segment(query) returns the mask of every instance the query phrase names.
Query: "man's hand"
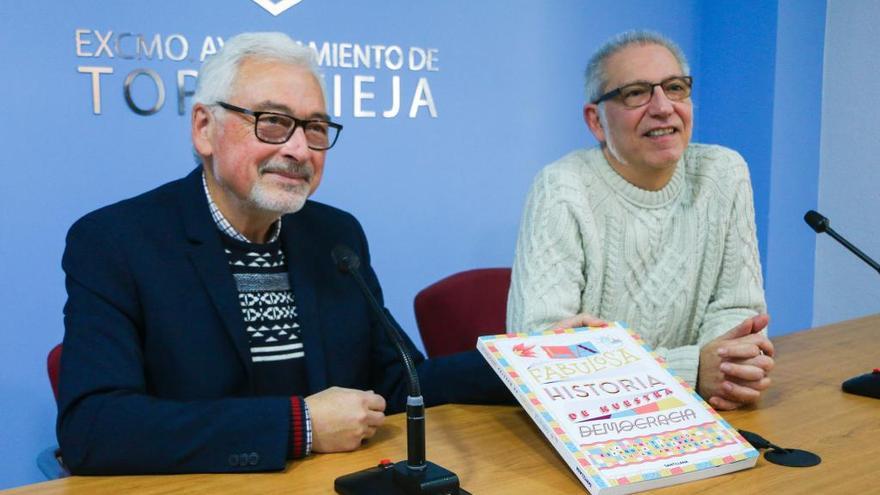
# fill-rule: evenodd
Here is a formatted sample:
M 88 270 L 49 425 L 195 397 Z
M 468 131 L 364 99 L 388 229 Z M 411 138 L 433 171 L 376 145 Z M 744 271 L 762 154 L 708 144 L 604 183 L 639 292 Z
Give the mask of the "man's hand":
M 712 406 L 720 410 L 731 410 L 757 401 L 762 391 L 767 390 L 771 379 L 767 376 L 774 366 L 774 348 L 772 342 L 760 332 L 767 326 L 770 318 L 766 315 L 759 315 L 747 319 L 723 335 L 708 343 L 701 349 L 698 380 L 698 393 L 709 401 Z
M 608 326 L 608 323 L 588 313 L 581 313 L 554 323 L 548 328 L 551 330 L 574 328 L 590 326 L 597 327 L 603 327 Z
M 386 405 L 384 398 L 370 391 L 363 391 L 338 387 L 335 386 L 305 398 L 311 418 L 312 428 L 312 451 L 324 453 L 350 451 L 359 447 L 364 439 L 370 438 L 375 434 L 376 430 L 384 421 L 384 412 Z

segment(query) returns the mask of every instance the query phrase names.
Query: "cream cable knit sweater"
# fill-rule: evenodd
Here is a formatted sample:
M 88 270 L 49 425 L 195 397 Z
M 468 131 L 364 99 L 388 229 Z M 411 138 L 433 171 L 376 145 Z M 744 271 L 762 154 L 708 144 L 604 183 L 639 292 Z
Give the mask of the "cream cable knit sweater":
M 670 369 L 694 386 L 697 378 L 700 347 L 745 319 L 766 310 L 757 246 L 752 194 L 747 166 L 740 154 L 719 146 L 690 144 L 669 183 L 659 191 L 646 191 L 630 184 L 612 169 L 599 148 L 575 151 L 543 169 L 536 178 L 528 196 L 519 233 L 508 302 L 507 323 L 508 332 L 540 332 L 557 321 L 584 311 L 607 320 L 623 321 L 640 334 L 668 362 Z

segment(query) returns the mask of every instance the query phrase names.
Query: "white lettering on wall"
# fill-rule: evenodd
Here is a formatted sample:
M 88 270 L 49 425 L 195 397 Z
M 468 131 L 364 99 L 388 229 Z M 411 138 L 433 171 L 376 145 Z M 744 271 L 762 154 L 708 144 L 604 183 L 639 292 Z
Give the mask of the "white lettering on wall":
M 102 59 L 103 63 L 77 64 L 77 72 L 90 75 L 89 84 L 93 114 L 100 115 L 108 110 L 101 97 L 106 86 L 122 86 L 122 93 L 130 110 L 141 115 L 152 115 L 163 110 L 166 89 L 176 88 L 176 111 L 183 116 L 188 110 L 188 99 L 193 97 L 198 64 L 222 50 L 224 42 L 222 37 L 210 35 L 194 39 L 179 33 L 141 33 L 119 30 L 78 28 L 73 31 L 76 58 Z M 355 118 L 383 118 L 388 119 L 406 117 L 413 119 L 420 117 L 438 118 L 436 101 L 429 80 L 430 74 L 440 70 L 438 49 L 424 46 L 405 46 L 394 44 L 367 44 L 352 42 L 309 41 L 302 43 L 314 50 L 317 63 L 327 74 L 328 112 L 336 119 L 349 115 Z M 127 64 L 121 77 L 113 65 L 119 60 L 143 62 L 142 66 L 133 69 Z M 171 63 L 192 65 L 175 70 L 172 77 L 159 65 Z M 153 97 L 144 97 L 141 92 L 150 90 L 151 85 L 155 92 Z M 135 97 L 140 102 L 149 100 L 150 105 L 135 104 Z M 133 84 L 144 76 L 145 83 Z

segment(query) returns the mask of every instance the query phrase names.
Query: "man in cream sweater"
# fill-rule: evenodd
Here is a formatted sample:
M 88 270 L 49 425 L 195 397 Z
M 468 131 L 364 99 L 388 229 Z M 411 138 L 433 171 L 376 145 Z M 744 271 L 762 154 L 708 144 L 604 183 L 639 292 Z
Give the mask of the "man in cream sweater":
M 653 32 L 625 32 L 609 41 L 592 56 L 586 71 L 585 122 L 600 144 L 599 148 L 574 151 L 540 171 L 527 198 L 518 240 L 508 305 L 507 324 L 509 332 L 531 332 L 615 320 L 625 321 L 666 359 L 672 372 L 682 376 L 717 409 L 731 409 L 756 402 L 769 385 L 774 351 L 765 331 L 768 321 L 755 233 L 752 193 L 747 166 L 739 154 L 723 147 L 690 143 L 692 128 L 691 78 L 685 57 L 674 43 Z

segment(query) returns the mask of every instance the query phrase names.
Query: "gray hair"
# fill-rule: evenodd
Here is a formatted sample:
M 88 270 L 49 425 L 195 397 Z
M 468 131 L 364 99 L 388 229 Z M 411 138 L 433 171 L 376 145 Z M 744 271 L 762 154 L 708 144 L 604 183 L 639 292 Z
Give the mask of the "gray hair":
M 193 104 L 211 105 L 227 99 L 230 95 L 241 64 L 245 59 L 252 58 L 277 61 L 305 68 L 313 74 L 320 84 L 322 93 L 326 100 L 323 78 L 318 67 L 315 54 L 312 49 L 297 42 L 284 33 L 276 32 L 259 32 L 257 33 L 243 33 L 235 36 L 226 41 L 218 53 L 209 57 L 201 66 L 195 91 L 192 100 Z
M 312 49 L 297 42 L 284 33 L 276 32 L 259 32 L 255 33 L 241 33 L 225 41 L 221 50 L 216 54 L 209 57 L 201 66 L 192 103 L 206 105 L 213 110 L 211 106 L 230 97 L 242 62 L 249 58 L 278 61 L 307 69 L 318 80 L 326 104 L 326 93 L 323 77 L 318 66 L 315 53 Z M 193 146 L 193 155 L 196 163 L 201 164 L 202 160 Z
M 619 51 L 631 45 L 659 45 L 668 49 L 678 61 L 684 75 L 689 75 L 690 69 L 685 55 L 676 43 L 664 36 L 656 32 L 641 30 L 634 30 L 620 33 L 605 42 L 592 56 L 589 60 L 585 72 L 585 92 L 587 102 L 593 102 L 602 95 L 608 82 L 606 63 L 609 58 Z

